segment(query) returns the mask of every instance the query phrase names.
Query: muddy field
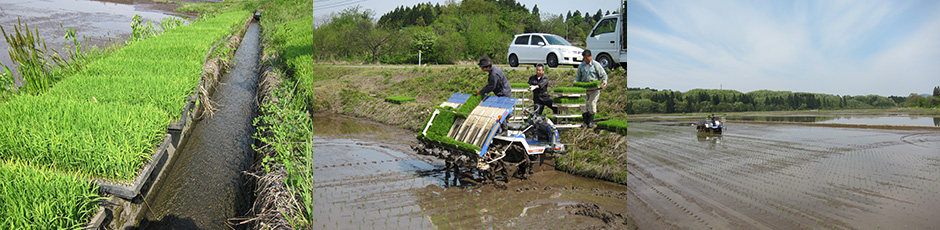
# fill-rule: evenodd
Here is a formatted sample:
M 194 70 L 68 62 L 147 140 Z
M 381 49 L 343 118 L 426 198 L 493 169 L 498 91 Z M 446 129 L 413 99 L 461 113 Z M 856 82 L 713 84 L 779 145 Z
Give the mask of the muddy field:
M 626 211 L 627 187 L 618 184 L 575 176 L 554 170 L 551 161 L 547 161 L 529 180 L 512 182 L 503 188 L 492 185 L 480 185 L 466 172 L 455 187 L 452 176 L 444 172 L 444 163 L 435 158 L 415 154 L 410 147 L 414 140 L 414 133 L 365 120 L 334 115 L 314 115 L 318 135 L 313 142 L 318 146 L 314 164 L 315 176 L 313 226 L 336 229 L 474 229 L 484 228 L 573 229 L 592 228 L 627 229 Z
M 796 125 L 728 123 L 723 136 L 701 136 L 688 123 L 672 122 L 631 122 L 628 160 L 630 217 L 640 229 L 939 229 L 940 219 L 936 214 L 940 209 L 940 134 L 934 130 L 897 130 L 817 127 Z

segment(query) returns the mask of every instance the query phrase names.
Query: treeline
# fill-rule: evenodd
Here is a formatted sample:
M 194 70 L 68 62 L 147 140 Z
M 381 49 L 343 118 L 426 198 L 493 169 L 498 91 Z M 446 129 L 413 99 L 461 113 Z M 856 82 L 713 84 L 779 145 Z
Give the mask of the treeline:
M 914 93 L 910 94 L 907 98 L 899 97 L 895 97 L 895 100 L 900 104 L 905 107 L 935 108 L 940 108 L 940 86 L 933 88 L 933 92 L 932 95 L 926 96 L 919 95 Z
M 627 114 L 660 113 L 722 112 L 770 111 L 809 110 L 856 109 L 888 108 L 897 107 L 907 99 L 903 97 L 887 97 L 875 95 L 854 96 L 780 91 L 761 90 L 744 93 L 733 90 L 695 89 L 685 92 L 644 88 L 629 88 L 627 92 L 628 103 L 627 108 Z
M 541 14 L 536 4 L 530 11 L 526 6 L 511 0 L 464 0 L 458 3 L 444 5 L 424 3 L 413 6 L 402 6 L 373 20 L 375 13 L 368 10 L 364 11 L 357 7 L 349 8 L 334 15 L 326 22 L 314 30 L 313 54 L 315 59 L 332 61 L 398 63 L 418 63 L 418 51 L 422 52 L 422 62 L 448 64 L 464 60 L 472 60 L 482 56 L 488 56 L 498 63 L 505 62 L 505 55 L 513 35 L 528 32 L 541 32 L 557 34 L 576 42 L 583 41 L 594 25 L 602 16 L 616 12 L 598 10 L 594 13 L 576 11 L 567 15 Z

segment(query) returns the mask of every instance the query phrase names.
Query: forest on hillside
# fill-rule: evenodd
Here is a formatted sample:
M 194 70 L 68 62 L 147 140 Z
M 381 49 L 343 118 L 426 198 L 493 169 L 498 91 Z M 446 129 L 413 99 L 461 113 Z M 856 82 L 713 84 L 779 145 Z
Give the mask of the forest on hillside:
M 422 63 L 449 64 L 461 61 L 471 61 L 483 56 L 491 57 L 496 63 L 504 63 L 509 44 L 514 34 L 533 32 L 540 32 L 556 34 L 564 37 L 576 44 L 582 44 L 586 36 L 600 18 L 605 15 L 620 13 L 616 10 L 603 10 L 599 9 L 595 12 L 569 12 L 565 15 L 559 14 L 542 14 L 535 4 L 531 9 L 513 0 L 464 0 L 446 5 L 425 3 L 409 6 L 401 6 L 376 18 L 376 12 L 355 7 L 345 9 L 335 14 L 314 30 L 313 40 L 317 41 L 312 47 L 315 60 L 328 61 L 341 61 L 357 63 L 417 63 L 419 49 L 422 53 Z

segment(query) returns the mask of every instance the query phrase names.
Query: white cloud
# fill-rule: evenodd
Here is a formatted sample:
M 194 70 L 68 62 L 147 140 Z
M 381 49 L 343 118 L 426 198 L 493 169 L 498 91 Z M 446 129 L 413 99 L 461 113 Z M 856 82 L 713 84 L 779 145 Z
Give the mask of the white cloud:
M 702 3 L 651 2 L 640 0 L 637 6 L 643 7 L 664 23 L 667 28 L 649 28 L 645 25 L 630 24 L 628 29 L 630 81 L 632 87 L 648 87 L 684 90 L 695 88 L 717 88 L 721 85 L 744 92 L 763 89 L 845 94 L 907 95 L 902 89 L 919 90 L 915 87 L 935 81 L 940 70 L 940 25 L 940 10 L 935 10 L 930 22 L 906 32 L 911 34 L 896 45 L 879 40 L 889 36 L 879 33 L 892 23 L 905 22 L 904 17 L 912 7 L 883 1 L 860 2 L 793 2 L 782 10 L 780 5 L 752 5 L 748 2 L 725 1 Z M 862 47 L 874 42 L 881 45 L 874 47 Z

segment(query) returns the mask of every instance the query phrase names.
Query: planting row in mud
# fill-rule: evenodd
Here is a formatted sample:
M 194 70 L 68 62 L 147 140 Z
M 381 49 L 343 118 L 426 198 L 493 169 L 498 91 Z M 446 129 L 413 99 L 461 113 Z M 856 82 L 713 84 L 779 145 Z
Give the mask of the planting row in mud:
M 936 178 L 940 173 L 935 166 L 936 157 L 906 151 L 896 152 L 884 147 L 895 145 L 887 142 L 885 146 L 871 145 L 851 145 L 835 144 L 839 139 L 808 141 L 799 143 L 754 137 L 726 135 L 717 143 L 696 143 L 692 131 L 676 132 L 675 127 L 662 127 L 643 125 L 637 131 L 658 134 L 631 139 L 630 172 L 640 178 L 630 180 L 643 182 L 636 185 L 637 191 L 649 191 L 642 200 L 661 213 L 669 213 L 677 209 L 686 212 L 688 216 L 678 215 L 664 216 L 669 220 L 689 220 L 688 226 L 707 226 L 720 228 L 724 226 L 707 225 L 719 223 L 723 215 L 741 215 L 735 218 L 754 221 L 747 224 L 754 227 L 769 223 L 776 227 L 791 228 L 888 228 L 906 225 L 915 228 L 922 226 L 935 226 L 936 221 L 930 214 L 940 202 L 936 192 L 939 188 Z M 704 215 L 698 210 L 714 208 L 708 201 L 718 201 L 741 212 L 726 210 Z M 871 138 L 871 134 L 834 130 L 842 136 L 852 135 L 856 138 Z M 662 186 L 657 181 L 666 179 L 671 186 Z M 654 205 L 665 200 L 671 205 Z M 738 127 L 739 132 L 746 132 L 745 127 Z M 864 131 L 876 134 L 880 131 Z
M 14 199 L 0 206 L 0 224 L 19 227 L 38 226 L 50 228 L 71 228 L 85 222 L 95 207 L 87 205 L 95 199 L 95 187 L 84 180 L 94 179 L 127 183 L 134 178 L 164 136 L 168 125 L 183 108 L 187 97 L 195 93 L 206 54 L 215 42 L 231 33 L 233 28 L 248 18 L 249 12 L 232 12 L 198 20 L 187 26 L 172 28 L 158 36 L 136 41 L 108 56 L 90 63 L 75 76 L 67 77 L 45 93 L 34 96 L 20 96 L 0 104 L 0 158 L 5 166 L 1 173 L 31 180 L 9 180 L 13 185 L 0 190 L 0 197 L 15 197 L 30 193 L 43 199 Z M 62 206 L 78 206 L 82 208 L 48 210 L 47 200 Z M 41 222 L 33 215 L 49 215 L 48 222 Z M 14 191 L 9 188 L 42 188 L 25 191 Z M 31 170 L 19 169 L 27 165 Z M 71 221 L 56 221 L 63 218 Z

